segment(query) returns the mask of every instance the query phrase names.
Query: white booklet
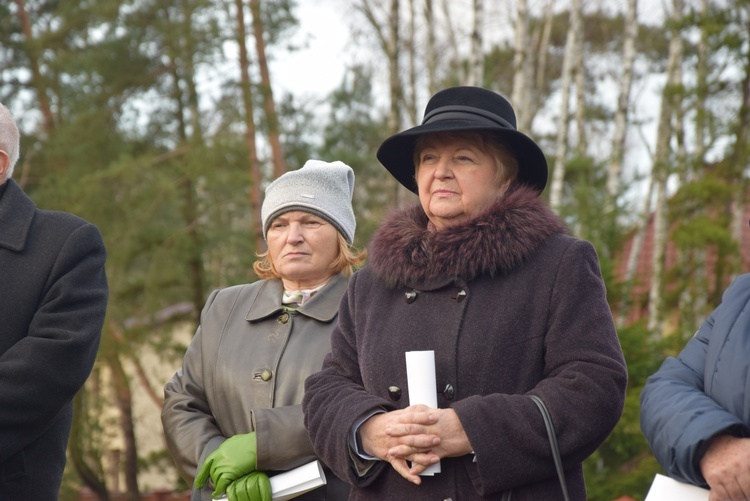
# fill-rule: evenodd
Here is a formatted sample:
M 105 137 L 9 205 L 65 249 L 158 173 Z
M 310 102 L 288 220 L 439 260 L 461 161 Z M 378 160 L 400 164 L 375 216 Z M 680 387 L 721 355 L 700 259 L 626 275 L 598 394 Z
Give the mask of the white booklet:
M 285 472 L 269 477 L 272 493 L 272 501 L 284 501 L 292 499 L 321 486 L 326 484 L 326 478 L 322 466 L 318 460 L 309 463 Z M 224 496 L 216 501 L 226 501 L 228 497 Z
M 709 497 L 709 490 L 696 486 L 678 481 L 666 476 L 657 473 L 649 491 L 644 501 L 708 501 Z

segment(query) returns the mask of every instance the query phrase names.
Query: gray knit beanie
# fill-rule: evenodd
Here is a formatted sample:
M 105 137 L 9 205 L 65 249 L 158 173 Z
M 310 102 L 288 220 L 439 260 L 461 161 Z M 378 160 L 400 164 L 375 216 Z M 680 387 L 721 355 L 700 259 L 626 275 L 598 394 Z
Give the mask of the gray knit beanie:
M 356 221 L 351 202 L 354 188 L 354 172 L 349 166 L 340 161 L 330 163 L 318 160 L 308 160 L 302 168 L 284 174 L 270 184 L 266 189 L 261 211 L 264 239 L 271 223 L 276 217 L 288 211 L 299 210 L 311 213 L 321 217 L 332 224 L 350 245 L 352 245 L 356 226 Z

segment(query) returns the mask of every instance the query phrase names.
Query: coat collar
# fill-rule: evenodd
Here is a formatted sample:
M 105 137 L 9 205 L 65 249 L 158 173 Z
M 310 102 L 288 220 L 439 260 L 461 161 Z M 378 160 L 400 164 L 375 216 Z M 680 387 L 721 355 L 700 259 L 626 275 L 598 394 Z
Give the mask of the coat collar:
M 340 301 L 349 279 L 340 273 L 333 276 L 329 282 L 308 301 L 295 311 L 299 313 L 322 322 L 330 322 L 336 317 Z M 246 315 L 246 320 L 253 322 L 269 317 L 283 310 L 281 299 L 283 291 L 283 284 L 281 280 L 276 279 L 272 280 L 265 280 L 262 284 Z
M 374 274 L 392 288 L 408 286 L 423 290 L 438 288 L 456 279 L 469 281 L 484 273 L 490 276 L 506 274 L 518 267 L 554 233 L 568 233 L 565 225 L 545 204 L 532 189 L 520 187 L 500 198 L 487 212 L 463 224 L 438 231 L 429 231 L 427 217 L 419 205 L 396 211 L 388 216 L 375 235 L 368 249 L 370 265 Z
M 0 200 L 0 248 L 5 248 L 18 253 L 24 249 L 35 213 L 36 207 L 32 200 L 26 195 L 13 179 L 10 179 L 6 182 L 7 186 L 5 192 Z

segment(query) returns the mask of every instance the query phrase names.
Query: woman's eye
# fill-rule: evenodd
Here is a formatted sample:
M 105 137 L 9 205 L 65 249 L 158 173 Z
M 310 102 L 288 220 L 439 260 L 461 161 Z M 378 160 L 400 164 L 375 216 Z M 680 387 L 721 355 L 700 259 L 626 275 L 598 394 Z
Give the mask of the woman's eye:
M 305 223 L 305 226 L 309 228 L 317 228 L 321 226 L 322 224 L 321 222 L 317 221 L 309 221 Z
M 428 163 L 434 160 L 437 157 L 433 154 L 423 154 L 421 158 L 421 163 Z

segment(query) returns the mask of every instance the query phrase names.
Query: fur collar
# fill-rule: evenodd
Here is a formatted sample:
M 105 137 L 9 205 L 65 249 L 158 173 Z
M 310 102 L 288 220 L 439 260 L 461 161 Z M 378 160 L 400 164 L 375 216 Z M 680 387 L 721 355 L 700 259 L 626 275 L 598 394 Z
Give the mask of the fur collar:
M 568 233 L 564 224 L 531 189 L 520 187 L 498 200 L 487 212 L 466 223 L 435 232 L 428 229 L 428 219 L 420 205 L 394 211 L 388 215 L 374 236 L 368 250 L 370 266 L 374 274 L 389 287 L 418 286 L 424 290 L 456 278 L 469 281 L 482 274 L 493 276 L 507 273 L 516 268 L 550 236 L 557 233 Z

